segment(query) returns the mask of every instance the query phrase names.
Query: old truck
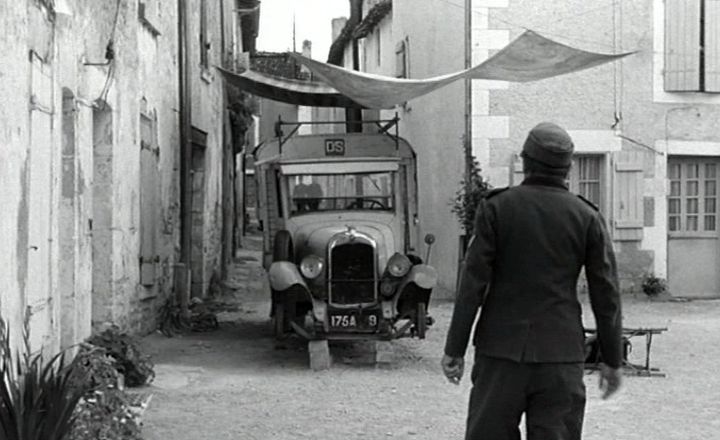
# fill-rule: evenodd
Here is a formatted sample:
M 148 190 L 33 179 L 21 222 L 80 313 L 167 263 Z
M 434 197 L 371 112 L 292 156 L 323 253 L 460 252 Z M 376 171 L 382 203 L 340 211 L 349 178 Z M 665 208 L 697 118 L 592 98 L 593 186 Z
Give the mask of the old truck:
M 328 340 L 389 340 L 408 336 L 423 339 L 432 320 L 428 314 L 429 299 L 437 280 L 436 270 L 427 263 L 434 237 L 426 234 L 423 245 L 419 240 L 418 201 L 415 153 L 407 141 L 388 132 L 399 123 L 397 119 L 376 122 L 379 128 L 377 133 L 294 135 L 300 123 L 277 123 L 277 138 L 258 147 L 254 152 L 259 218 L 263 227 L 263 264 L 268 272 L 272 297 L 271 314 L 276 338 L 284 339 L 292 332 L 310 341 L 310 365 L 321 369 L 329 366 Z M 284 127 L 292 127 L 288 134 L 284 134 Z

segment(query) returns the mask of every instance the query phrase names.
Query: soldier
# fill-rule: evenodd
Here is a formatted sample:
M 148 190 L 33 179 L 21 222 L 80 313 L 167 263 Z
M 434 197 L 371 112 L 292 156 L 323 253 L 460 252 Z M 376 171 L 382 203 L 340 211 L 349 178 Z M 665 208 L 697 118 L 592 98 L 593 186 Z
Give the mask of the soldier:
M 482 308 L 473 338 L 475 354 L 465 440 L 493 440 L 518 439 L 521 416 L 525 414 L 528 440 L 580 440 L 585 405 L 584 366 L 584 332 L 576 289 L 579 273 L 584 265 L 603 359 L 600 376 L 600 385 L 605 399 L 617 391 L 621 383 L 621 309 L 615 258 L 604 220 L 597 207 L 582 197 L 571 194 L 566 183 L 574 148 L 571 138 L 561 127 L 545 121 L 529 131 L 522 153 L 525 178 L 520 186 L 492 190 L 479 205 L 475 220 L 474 234 L 469 245 L 441 365 L 447 378 L 457 385 L 463 374 L 463 359 L 478 309 Z

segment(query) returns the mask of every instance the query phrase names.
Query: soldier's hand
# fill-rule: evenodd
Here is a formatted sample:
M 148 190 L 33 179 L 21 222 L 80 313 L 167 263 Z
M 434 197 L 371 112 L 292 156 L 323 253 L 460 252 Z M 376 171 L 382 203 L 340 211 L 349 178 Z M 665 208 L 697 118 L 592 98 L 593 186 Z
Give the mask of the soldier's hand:
M 601 363 L 599 386 L 602 392 L 602 399 L 606 399 L 618 391 L 622 383 L 622 373 L 621 368 L 613 368 Z
M 441 363 L 442 368 L 445 375 L 450 382 L 457 385 L 460 381 L 463 375 L 464 371 L 464 361 L 463 357 L 452 357 L 444 354 Z

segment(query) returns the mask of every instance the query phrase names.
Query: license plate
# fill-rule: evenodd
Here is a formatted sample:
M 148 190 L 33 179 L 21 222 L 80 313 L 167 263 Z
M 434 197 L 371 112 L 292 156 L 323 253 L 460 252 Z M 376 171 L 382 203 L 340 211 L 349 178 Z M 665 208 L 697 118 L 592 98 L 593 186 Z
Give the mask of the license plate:
M 345 314 L 330 314 L 330 326 L 337 329 L 373 329 L 377 327 L 378 321 L 378 316 L 375 314 L 358 314 L 349 313 Z

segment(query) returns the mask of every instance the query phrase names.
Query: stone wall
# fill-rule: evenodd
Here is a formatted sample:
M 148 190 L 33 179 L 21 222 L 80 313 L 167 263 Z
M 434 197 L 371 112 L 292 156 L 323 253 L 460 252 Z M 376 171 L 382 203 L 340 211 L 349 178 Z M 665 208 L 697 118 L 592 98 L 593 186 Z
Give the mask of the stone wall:
M 18 330 L 26 311 L 30 311 L 34 344 L 56 349 L 88 337 L 92 328 L 114 323 L 127 331 L 144 333 L 155 329 L 158 309 L 172 293 L 173 268 L 179 252 L 178 45 L 176 4 L 147 1 L 143 16 L 138 13 L 138 2 L 118 2 L 118 10 L 101 2 L 71 2 L 68 13 L 56 14 L 37 0 L 0 3 L 0 46 L 5 60 L 0 67 L 0 185 L 4 213 L 0 218 L 0 234 L 4 251 L 0 257 L 0 312 Z M 207 72 L 192 71 L 194 124 L 208 132 L 206 217 L 203 225 L 210 240 L 204 245 L 206 273 L 216 272 L 219 259 L 221 220 L 220 177 L 222 160 L 223 82 L 210 68 Z M 141 147 L 140 114 L 151 115 L 154 121 L 152 137 L 156 153 L 159 197 L 155 220 L 157 236 L 154 282 L 140 285 L 141 199 L 144 185 L 140 173 Z M 219 2 L 207 2 L 210 66 L 220 63 L 222 45 Z M 190 5 L 191 58 L 198 55 L 199 0 Z M 39 235 L 29 233 L 39 226 L 32 213 L 49 212 L 42 247 L 34 243 Z M 47 180 L 31 181 L 29 172 L 48 167 Z M 47 141 L 47 158 L 37 149 L 41 134 Z M 113 42 L 111 63 L 106 57 L 109 40 Z M 42 259 L 33 259 L 35 247 L 41 247 Z M 39 116 L 28 119 L 27 109 Z M 48 115 L 49 124 L 44 124 L 43 115 Z M 227 14 L 231 5 L 223 3 Z

